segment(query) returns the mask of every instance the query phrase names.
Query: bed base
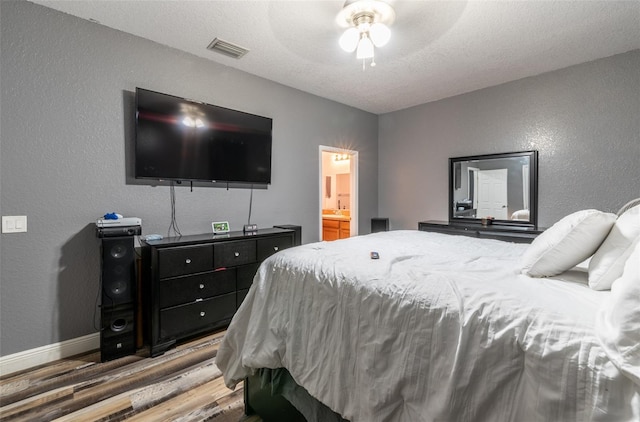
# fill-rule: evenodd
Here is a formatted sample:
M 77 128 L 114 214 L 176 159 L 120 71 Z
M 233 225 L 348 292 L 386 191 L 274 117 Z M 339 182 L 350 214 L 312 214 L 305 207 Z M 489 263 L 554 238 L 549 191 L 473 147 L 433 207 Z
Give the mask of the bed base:
M 287 370 L 283 368 L 273 369 L 261 368 L 245 379 L 244 389 L 245 411 L 246 416 L 257 414 L 266 422 L 349 422 L 310 395 L 306 390 L 295 382 Z

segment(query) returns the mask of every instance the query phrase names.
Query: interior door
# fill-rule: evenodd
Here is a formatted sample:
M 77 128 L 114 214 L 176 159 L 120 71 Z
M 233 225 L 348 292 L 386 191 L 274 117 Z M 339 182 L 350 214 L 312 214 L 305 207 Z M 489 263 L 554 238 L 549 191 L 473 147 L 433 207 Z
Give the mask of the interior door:
M 498 169 L 494 170 L 480 170 L 478 176 L 478 208 L 477 217 L 481 218 L 490 216 L 494 218 L 504 220 L 508 219 L 507 194 L 507 169 Z

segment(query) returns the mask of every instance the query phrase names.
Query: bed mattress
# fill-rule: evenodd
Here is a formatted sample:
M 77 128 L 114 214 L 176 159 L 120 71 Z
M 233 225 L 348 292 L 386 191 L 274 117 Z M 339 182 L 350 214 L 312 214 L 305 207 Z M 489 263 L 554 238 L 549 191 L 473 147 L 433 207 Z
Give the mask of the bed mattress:
M 313 396 L 352 422 L 483 421 L 614 421 L 637 420 L 640 404 L 638 386 L 618 371 L 600 345 L 593 328 L 599 307 L 610 293 L 590 290 L 585 275 L 576 270 L 554 278 L 538 279 L 520 274 L 519 259 L 528 245 L 416 231 L 391 231 L 336 241 L 308 244 L 280 252 L 262 263 L 248 295 L 230 325 L 216 361 L 231 388 L 257 368 L 287 368 L 294 380 Z M 370 259 L 370 251 L 379 252 L 379 259 Z

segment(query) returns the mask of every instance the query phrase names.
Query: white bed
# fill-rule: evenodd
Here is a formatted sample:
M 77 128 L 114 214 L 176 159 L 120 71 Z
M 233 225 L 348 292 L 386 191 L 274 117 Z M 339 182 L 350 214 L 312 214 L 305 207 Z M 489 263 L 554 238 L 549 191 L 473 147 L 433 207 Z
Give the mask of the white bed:
M 230 388 L 258 368 L 286 368 L 294 380 L 314 397 L 352 422 L 481 421 L 612 421 L 640 420 L 640 387 L 617 369 L 603 349 L 594 329 L 597 313 L 612 292 L 589 289 L 586 271 L 573 270 L 551 278 L 534 278 L 520 274 L 520 257 L 530 245 L 415 231 L 391 231 L 332 242 L 320 242 L 282 251 L 262 263 L 248 295 L 230 325 L 216 360 Z M 379 251 L 380 260 L 370 259 L 370 251 Z

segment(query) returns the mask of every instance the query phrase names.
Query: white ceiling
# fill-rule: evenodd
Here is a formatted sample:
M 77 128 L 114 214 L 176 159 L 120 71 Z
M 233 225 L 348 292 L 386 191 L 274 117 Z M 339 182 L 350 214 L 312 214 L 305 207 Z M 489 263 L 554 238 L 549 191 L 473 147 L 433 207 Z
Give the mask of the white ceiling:
M 35 0 L 34 2 L 129 33 L 307 92 L 377 114 L 389 112 L 612 55 L 640 48 L 640 1 L 528 0 L 493 1 L 478 0 L 460 1 L 390 1 L 396 11 L 391 40 L 387 46 L 376 50 L 377 67 L 362 69 L 362 63 L 340 49 L 337 42 L 341 32 L 334 19 L 345 3 L 341 0 L 255 1 L 234 0 L 230 1 L 90 0 L 77 1 Z M 234 59 L 210 51 L 206 48 L 215 36 L 251 50 L 242 59 Z

